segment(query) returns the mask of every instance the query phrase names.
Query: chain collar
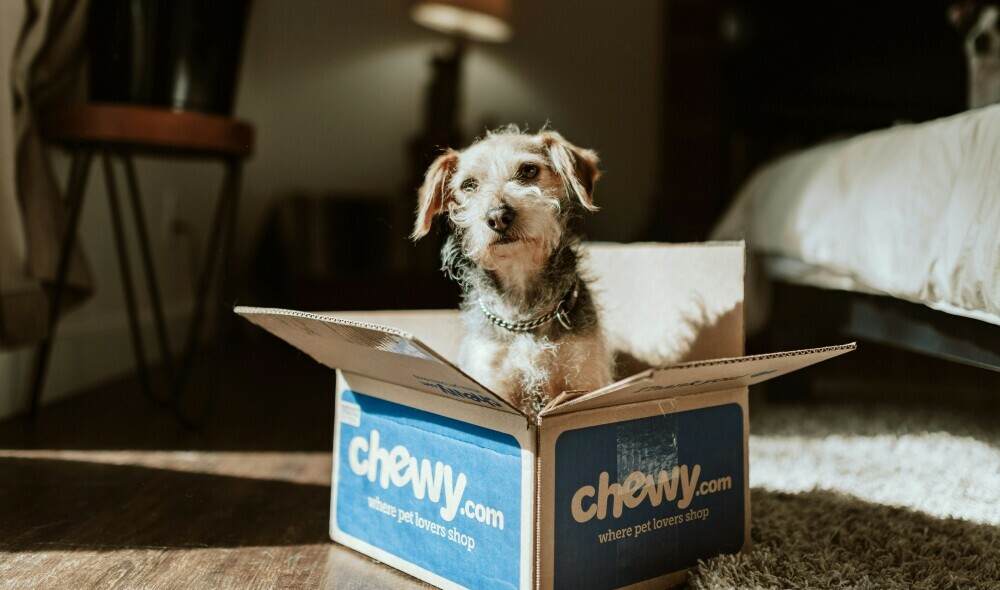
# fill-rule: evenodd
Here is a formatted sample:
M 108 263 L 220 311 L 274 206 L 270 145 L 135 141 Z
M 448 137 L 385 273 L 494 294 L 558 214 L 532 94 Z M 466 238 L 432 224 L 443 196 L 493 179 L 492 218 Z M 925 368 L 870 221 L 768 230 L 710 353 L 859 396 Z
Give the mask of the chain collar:
M 573 286 L 557 304 L 554 310 L 542 316 L 532 320 L 521 322 L 512 322 L 505 320 L 488 309 L 480 297 L 478 301 L 482 312 L 493 324 L 512 332 L 529 332 L 556 320 L 568 331 L 573 331 L 573 326 L 568 316 L 575 306 L 579 293 L 579 280 L 576 279 Z

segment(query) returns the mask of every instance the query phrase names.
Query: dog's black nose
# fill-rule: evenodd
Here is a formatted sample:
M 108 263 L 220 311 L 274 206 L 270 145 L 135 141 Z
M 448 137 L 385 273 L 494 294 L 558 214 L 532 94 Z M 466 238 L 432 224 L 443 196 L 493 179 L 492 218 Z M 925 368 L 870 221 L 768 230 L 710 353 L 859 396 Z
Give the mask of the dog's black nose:
M 499 233 L 503 233 L 512 223 L 515 216 L 514 209 L 505 204 L 493 208 L 488 211 L 486 217 L 487 225 L 493 230 Z

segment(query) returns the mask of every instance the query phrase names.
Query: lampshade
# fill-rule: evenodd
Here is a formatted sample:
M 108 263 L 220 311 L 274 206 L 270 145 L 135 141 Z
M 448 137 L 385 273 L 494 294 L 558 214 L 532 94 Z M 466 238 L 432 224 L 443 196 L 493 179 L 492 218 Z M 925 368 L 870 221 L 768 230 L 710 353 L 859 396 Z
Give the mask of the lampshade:
M 509 23 L 510 4 L 508 0 L 422 0 L 417 2 L 413 8 L 411 15 L 416 22 L 431 29 L 451 35 L 463 37 L 479 41 L 494 42 L 505 42 L 512 36 L 512 29 Z

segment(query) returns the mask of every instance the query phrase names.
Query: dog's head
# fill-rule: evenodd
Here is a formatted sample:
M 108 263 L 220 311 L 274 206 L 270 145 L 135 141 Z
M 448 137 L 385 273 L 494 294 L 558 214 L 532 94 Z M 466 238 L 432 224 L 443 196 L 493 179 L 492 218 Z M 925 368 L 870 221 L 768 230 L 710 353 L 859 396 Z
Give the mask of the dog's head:
M 512 264 L 540 267 L 563 238 L 574 206 L 595 212 L 593 197 L 594 185 L 599 176 L 597 156 L 593 151 L 576 147 L 554 131 L 544 131 L 534 135 L 522 133 L 514 126 L 491 133 L 462 152 L 448 150 L 433 162 L 420 189 L 416 222 L 412 236 L 415 240 L 427 234 L 436 215 L 446 212 L 465 256 L 484 269 L 493 270 Z
M 976 108 L 1000 102 L 1000 5 L 995 1 L 964 0 L 949 7 L 948 16 L 952 24 L 964 37 L 964 47 L 969 74 L 968 91 L 968 107 Z

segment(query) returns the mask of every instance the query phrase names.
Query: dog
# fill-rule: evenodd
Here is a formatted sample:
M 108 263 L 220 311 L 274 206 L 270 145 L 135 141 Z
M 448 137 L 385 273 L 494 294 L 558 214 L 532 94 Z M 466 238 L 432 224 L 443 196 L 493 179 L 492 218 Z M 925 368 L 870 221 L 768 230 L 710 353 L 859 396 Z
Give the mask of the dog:
M 490 132 L 461 152 L 449 149 L 432 162 L 418 193 L 418 205 L 412 238 L 416 241 L 430 232 L 435 216 L 445 213 L 451 230 L 442 250 L 442 269 L 463 288 L 462 310 L 466 333 L 461 346 L 459 367 L 534 419 L 550 400 L 564 391 L 591 391 L 612 382 L 613 356 L 605 340 L 588 280 L 580 274 L 580 223 L 583 212 L 597 211 L 593 198 L 594 186 L 600 176 L 597 153 L 571 144 L 555 131 L 545 130 L 529 135 L 513 125 Z
M 1000 5 L 996 2 L 984 2 L 973 0 L 964 0 L 951 6 L 948 11 L 948 19 L 954 27 L 962 36 L 968 71 L 968 87 L 967 104 L 970 109 L 982 107 L 1000 102 Z

